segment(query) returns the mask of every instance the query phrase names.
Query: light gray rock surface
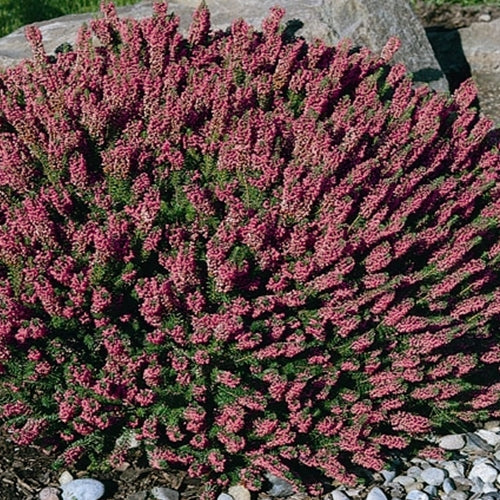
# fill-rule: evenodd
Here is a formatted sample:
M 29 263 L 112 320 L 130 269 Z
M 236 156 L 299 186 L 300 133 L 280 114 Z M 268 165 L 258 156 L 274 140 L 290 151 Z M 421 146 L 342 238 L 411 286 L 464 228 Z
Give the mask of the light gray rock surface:
M 469 27 L 460 29 L 459 32 L 465 56 L 471 67 L 472 73 L 500 73 L 500 18 L 487 22 L 472 23 Z
M 250 24 L 260 29 L 261 24 L 273 6 L 280 5 L 286 9 L 285 22 L 297 20 L 302 27 L 295 33 L 311 41 L 319 37 L 329 44 L 335 44 L 342 38 L 351 38 L 355 44 L 367 46 L 378 54 L 390 36 L 398 36 L 402 41 L 401 47 L 395 57 L 395 61 L 403 62 L 410 72 L 414 73 L 415 81 L 428 82 L 436 90 L 447 90 L 447 84 L 422 27 L 406 0 L 206 0 L 210 10 L 213 30 L 226 29 L 234 19 L 242 17 Z M 46 52 L 51 53 L 63 42 L 74 44 L 79 27 L 97 14 L 82 14 L 65 16 L 48 21 L 37 23 L 42 33 Z M 9 66 L 24 58 L 29 58 L 31 53 L 22 28 L 0 39 L 0 65 Z M 174 0 L 168 2 L 169 12 L 175 12 L 180 18 L 181 32 L 186 33 L 191 21 L 192 15 L 200 0 Z M 140 19 L 151 16 L 153 0 L 145 0 L 138 4 L 117 9 L 120 16 Z

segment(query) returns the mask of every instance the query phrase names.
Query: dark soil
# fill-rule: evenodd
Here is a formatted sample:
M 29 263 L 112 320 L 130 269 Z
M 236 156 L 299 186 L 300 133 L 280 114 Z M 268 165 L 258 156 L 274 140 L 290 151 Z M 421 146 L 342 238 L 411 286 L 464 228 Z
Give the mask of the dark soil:
M 37 500 L 40 490 L 47 486 L 58 486 L 58 478 L 63 470 L 56 471 L 51 468 L 55 457 L 48 456 L 36 447 L 17 447 L 9 439 L 8 435 L 0 432 L 0 500 Z M 180 492 L 182 500 L 193 500 L 198 498 L 202 482 L 188 478 L 184 471 L 159 471 L 148 468 L 141 457 L 135 457 L 125 470 L 105 473 L 89 472 L 85 470 L 69 470 L 73 477 L 91 477 L 101 480 L 106 486 L 106 499 L 125 500 L 146 500 L 146 491 L 156 486 L 172 488 Z M 431 6 L 423 0 L 416 0 L 415 11 L 422 23 L 428 30 L 454 30 L 481 20 L 480 16 L 489 15 L 493 19 L 500 17 L 500 4 L 469 7 L 463 7 L 453 4 L 448 4 L 436 7 Z

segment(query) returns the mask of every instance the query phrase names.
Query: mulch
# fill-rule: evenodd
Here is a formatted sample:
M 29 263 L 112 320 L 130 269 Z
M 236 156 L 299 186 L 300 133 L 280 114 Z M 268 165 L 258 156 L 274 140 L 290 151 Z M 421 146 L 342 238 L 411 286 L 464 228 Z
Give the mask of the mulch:
M 13 444 L 6 433 L 0 432 L 0 500 L 34 500 L 39 498 L 38 494 L 45 486 L 58 486 L 58 479 L 62 470 L 57 471 L 52 468 L 54 457 L 46 455 L 41 449 L 34 447 L 19 447 Z M 198 498 L 202 482 L 189 478 L 184 471 L 160 471 L 149 468 L 142 457 L 136 456 L 125 470 L 119 471 L 115 470 L 100 474 L 83 470 L 69 470 L 73 477 L 91 477 L 101 480 L 106 486 L 106 499 L 125 500 L 141 491 L 147 491 L 156 486 L 172 488 L 180 492 L 182 500 L 194 500 Z M 464 27 L 481 20 L 481 16 L 488 15 L 493 19 L 500 18 L 500 4 L 464 7 L 454 4 L 447 4 L 434 7 L 424 0 L 417 0 L 414 9 L 425 28 L 437 27 L 452 29 Z

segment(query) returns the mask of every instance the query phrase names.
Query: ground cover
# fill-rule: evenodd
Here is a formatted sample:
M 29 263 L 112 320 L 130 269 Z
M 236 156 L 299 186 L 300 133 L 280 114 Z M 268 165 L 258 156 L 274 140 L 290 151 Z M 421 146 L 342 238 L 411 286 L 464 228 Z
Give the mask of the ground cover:
M 36 498 L 36 492 L 40 487 L 56 480 L 57 474 L 50 471 L 51 458 L 43 456 L 36 448 L 16 449 L 7 439 L 4 435 L 4 439 L 0 440 L 0 477 L 4 487 L 0 498 L 19 499 Z M 171 487 L 177 488 L 175 484 L 181 484 L 192 491 L 192 496 L 183 494 L 183 498 L 199 498 L 196 489 L 197 483 L 192 484 L 185 480 L 185 475 L 182 471 L 171 473 L 159 472 L 146 468 L 138 456 L 136 461 L 124 472 L 113 472 L 104 477 L 114 484 L 115 494 L 107 498 L 126 498 L 128 493 L 134 492 L 140 489 L 146 489 L 157 484 L 165 485 L 165 481 L 169 480 Z M 87 471 L 79 471 L 84 475 Z

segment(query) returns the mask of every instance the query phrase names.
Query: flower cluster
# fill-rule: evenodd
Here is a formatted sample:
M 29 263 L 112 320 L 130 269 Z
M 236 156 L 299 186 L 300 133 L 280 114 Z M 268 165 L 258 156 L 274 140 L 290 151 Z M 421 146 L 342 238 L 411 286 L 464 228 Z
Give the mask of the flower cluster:
M 451 98 L 413 85 L 403 66 L 388 64 L 398 42 L 391 39 L 380 57 L 344 42 L 335 47 L 288 38 L 280 24 L 284 11 L 274 8 L 259 32 L 239 19 L 225 32 L 211 32 L 207 6 L 197 9 L 187 38 L 178 33 L 179 19 L 162 3 L 154 3 L 154 17 L 137 21 L 119 19 L 112 4 L 102 4 L 103 16 L 81 29 L 75 49 L 49 58 L 44 51 L 39 30 L 30 27 L 26 33 L 35 57 L 0 74 L 0 420 L 18 442 L 57 447 L 66 462 L 104 453 L 117 465 L 127 452 L 116 437 L 125 432 L 142 442 L 153 466 L 175 465 L 209 479 L 209 490 L 238 478 L 256 485 L 263 470 L 289 478 L 304 467 L 341 482 L 352 482 L 351 463 L 379 469 L 386 453 L 407 446 L 412 438 L 455 420 L 499 416 L 499 313 L 500 141 L 489 120 L 470 107 L 476 95 L 472 83 L 465 83 Z

